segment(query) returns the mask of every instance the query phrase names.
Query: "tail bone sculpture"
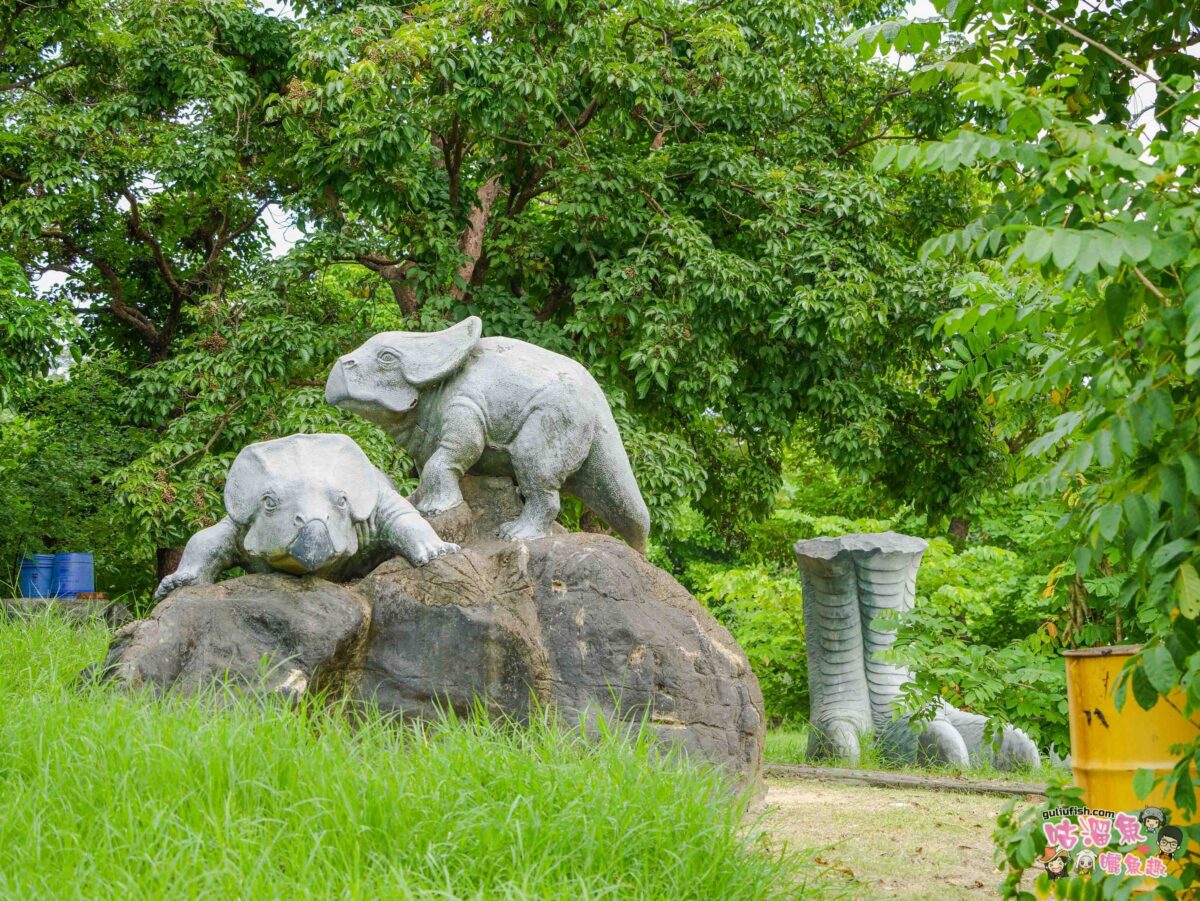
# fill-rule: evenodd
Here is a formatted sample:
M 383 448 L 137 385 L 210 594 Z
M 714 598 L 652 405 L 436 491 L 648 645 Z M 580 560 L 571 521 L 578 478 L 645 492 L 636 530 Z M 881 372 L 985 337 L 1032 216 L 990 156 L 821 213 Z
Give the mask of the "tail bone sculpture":
M 940 703 L 931 721 L 919 722 L 895 713 L 895 702 L 911 675 L 907 670 L 881 661 L 877 655 L 893 646 L 896 632 L 878 629 L 875 620 L 883 612 L 912 610 L 917 572 L 927 543 L 919 538 L 888 532 L 799 541 L 794 548 L 801 571 L 809 666 L 811 717 L 808 757 L 840 757 L 856 763 L 861 755 L 860 739 L 874 732 L 887 756 L 906 761 L 967 766 L 970 761 L 990 761 L 1003 770 L 1039 763 L 1038 749 L 1024 732 L 1008 726 L 996 744 L 984 740 L 987 718 Z
M 459 482 L 465 473 L 514 478 L 525 500 L 521 517 L 500 527 L 499 535 L 512 541 L 546 536 L 560 509 L 560 489 L 579 497 L 632 546 L 643 551 L 649 530 L 649 516 L 606 398 L 592 376 L 574 360 L 521 341 L 502 337 L 481 338 L 482 321 L 471 316 L 456 325 L 435 333 L 388 332 L 379 334 L 339 360 L 328 377 L 325 397 L 330 403 L 359 414 L 382 426 L 422 467 L 416 507 L 428 516 L 456 507 L 463 500 Z
M 417 566 L 459 547 L 441 540 L 434 530 L 396 490 L 387 477 L 373 466 L 352 438 L 336 434 L 300 434 L 246 446 L 236 457 L 227 476 L 224 495 L 227 517 L 188 540 L 177 571 L 163 579 L 154 595 L 159 600 L 181 585 L 214 583 L 223 571 L 237 564 L 253 571 L 274 570 L 296 574 L 312 574 L 333 579 L 363 574 L 384 559 L 400 554 Z

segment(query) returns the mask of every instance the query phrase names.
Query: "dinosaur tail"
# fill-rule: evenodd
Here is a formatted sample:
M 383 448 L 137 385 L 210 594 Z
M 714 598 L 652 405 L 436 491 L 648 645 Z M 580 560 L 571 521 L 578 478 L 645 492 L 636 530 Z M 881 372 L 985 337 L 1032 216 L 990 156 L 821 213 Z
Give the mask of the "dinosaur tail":
M 643 499 L 615 422 L 609 414 L 600 421 L 587 459 L 565 487 L 582 500 L 631 546 L 644 553 L 650 529 L 649 511 Z

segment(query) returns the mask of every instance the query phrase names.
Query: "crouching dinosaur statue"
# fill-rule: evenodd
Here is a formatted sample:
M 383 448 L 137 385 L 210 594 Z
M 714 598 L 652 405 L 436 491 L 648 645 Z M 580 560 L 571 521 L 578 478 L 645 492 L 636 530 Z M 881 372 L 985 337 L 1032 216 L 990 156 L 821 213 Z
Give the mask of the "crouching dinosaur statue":
M 159 600 L 180 586 L 215 582 L 224 570 L 236 565 L 258 572 L 272 570 L 296 574 L 311 574 L 335 580 L 364 574 L 383 560 L 398 554 L 419 566 L 440 555 L 459 551 L 458 545 L 444 542 L 349 436 L 335 434 L 299 434 L 246 446 L 238 453 L 228 473 L 224 494 L 227 517 L 188 540 L 177 570 L 162 580 L 154 595 Z
M 858 763 L 863 739 L 873 733 L 885 757 L 907 762 L 943 764 L 965 767 L 970 763 L 989 762 L 1001 770 L 1039 765 L 1039 750 L 1025 733 L 1010 726 L 1003 729 L 996 742 L 985 740 L 986 717 L 941 702 L 930 720 L 915 722 L 913 716 L 895 714 L 895 702 L 912 675 L 905 669 L 879 660 L 877 655 L 893 646 L 896 632 L 878 628 L 875 617 L 886 611 L 904 612 L 913 608 L 917 572 L 928 543 L 916 537 L 889 532 L 803 540 L 793 547 L 801 570 L 809 672 L 811 711 L 808 758 L 835 757 Z
M 501 337 L 481 338 L 482 321 L 474 316 L 434 333 L 384 332 L 338 360 L 327 379 L 327 402 L 356 413 L 382 426 L 421 466 L 420 486 L 414 498 L 418 510 L 430 516 L 456 507 L 463 499 L 459 484 L 464 473 L 514 478 L 525 501 L 520 517 L 499 527 L 499 537 L 512 540 L 546 537 L 560 510 L 560 489 L 578 497 L 633 547 L 643 551 L 651 522 L 607 400 L 599 386 L 583 366 L 566 357 L 522 341 Z

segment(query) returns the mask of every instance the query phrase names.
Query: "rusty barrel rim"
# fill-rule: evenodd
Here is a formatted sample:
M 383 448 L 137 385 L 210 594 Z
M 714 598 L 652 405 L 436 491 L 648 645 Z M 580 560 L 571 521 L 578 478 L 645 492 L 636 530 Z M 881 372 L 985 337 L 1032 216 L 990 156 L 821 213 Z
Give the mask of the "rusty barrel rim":
M 1133 656 L 1142 650 L 1142 645 L 1135 644 L 1119 645 L 1064 650 L 1063 655 L 1070 658 L 1113 657 Z

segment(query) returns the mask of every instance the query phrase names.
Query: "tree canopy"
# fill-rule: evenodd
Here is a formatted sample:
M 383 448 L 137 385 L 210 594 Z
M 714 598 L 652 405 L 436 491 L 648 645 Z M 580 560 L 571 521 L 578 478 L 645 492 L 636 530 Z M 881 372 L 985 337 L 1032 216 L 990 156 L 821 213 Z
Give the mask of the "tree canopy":
M 373 328 L 429 329 L 475 312 L 489 333 L 523 338 L 578 358 L 598 376 L 616 409 L 642 484 L 664 529 L 681 503 L 695 505 L 731 538 L 770 506 L 787 437 L 805 428 L 825 456 L 931 511 L 962 514 L 1001 460 L 986 404 L 971 389 L 948 395 L 938 379 L 935 319 L 952 307 L 948 266 L 917 258 L 921 242 L 968 217 L 980 199 L 979 182 L 953 174 L 898 178 L 871 169 L 871 152 L 889 123 L 928 133 L 940 114 L 905 88 L 898 70 L 861 61 L 843 42 L 848 22 L 868 21 L 881 7 L 777 2 L 502 3 L 456 0 L 423 4 L 308 3 L 299 18 L 279 18 L 244 0 L 192 0 L 181 4 L 81 1 L 65 6 L 19 5 L 8 11 L 5 103 L 12 126 L 0 147 L 0 238 L 30 275 L 57 273 L 64 279 L 47 300 L 76 313 L 87 333 L 76 347 L 120 349 L 134 365 L 128 415 L 162 437 L 149 452 L 114 476 L 136 503 L 139 536 L 167 547 L 214 513 L 211 502 L 181 509 L 176 497 L 216 498 L 222 466 L 244 441 L 308 426 L 322 367 Z M 304 236 L 283 260 L 272 261 L 260 213 L 272 203 L 295 219 Z M 331 413 L 323 426 L 346 427 Z

